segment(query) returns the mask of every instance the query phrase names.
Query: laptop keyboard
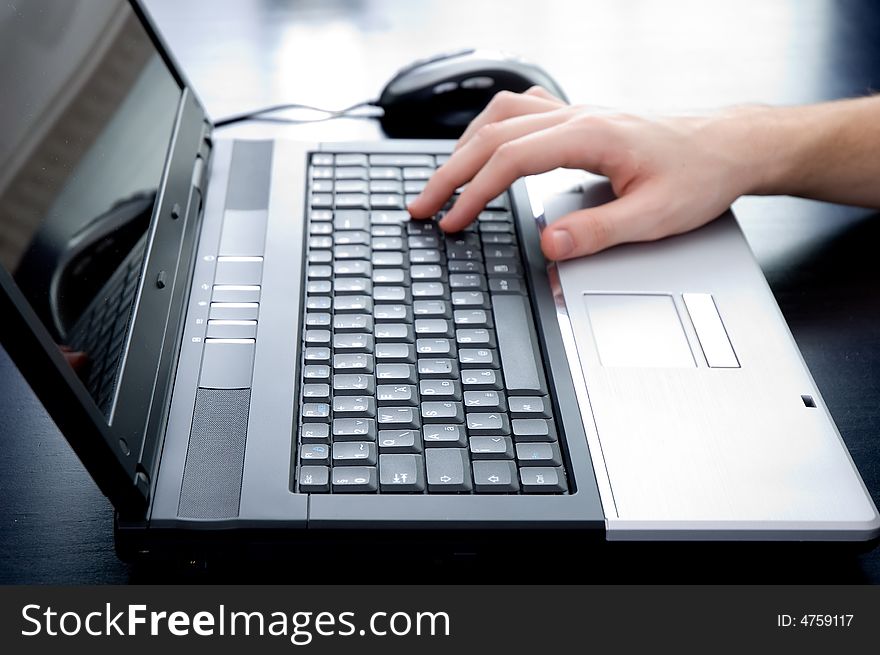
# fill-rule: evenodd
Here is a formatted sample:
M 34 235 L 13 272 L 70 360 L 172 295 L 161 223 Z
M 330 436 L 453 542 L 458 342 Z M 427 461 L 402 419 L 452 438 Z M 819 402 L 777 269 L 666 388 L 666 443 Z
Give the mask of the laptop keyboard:
M 492 201 L 471 226 L 454 236 L 443 233 L 434 220 L 412 220 L 404 209 L 445 157 L 419 154 L 314 154 L 311 158 L 306 277 L 295 489 L 308 493 L 507 494 L 567 493 L 568 486 L 528 295 L 516 233 L 506 194 Z

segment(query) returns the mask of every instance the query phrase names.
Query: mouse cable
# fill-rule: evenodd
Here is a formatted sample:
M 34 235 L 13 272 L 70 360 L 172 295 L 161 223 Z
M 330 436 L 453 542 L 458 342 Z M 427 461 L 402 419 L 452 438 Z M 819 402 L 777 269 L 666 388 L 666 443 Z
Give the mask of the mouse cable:
M 276 105 L 252 111 L 222 118 L 214 122 L 214 127 L 218 128 L 240 122 L 251 120 L 271 120 L 280 122 L 303 123 L 318 122 L 347 116 L 354 110 L 364 107 L 375 107 L 379 105 L 376 100 L 360 102 L 339 110 L 331 110 L 303 104 L 286 104 Z M 320 118 L 304 119 L 295 119 L 268 117 L 264 115 L 290 109 L 304 109 L 323 113 L 327 115 Z

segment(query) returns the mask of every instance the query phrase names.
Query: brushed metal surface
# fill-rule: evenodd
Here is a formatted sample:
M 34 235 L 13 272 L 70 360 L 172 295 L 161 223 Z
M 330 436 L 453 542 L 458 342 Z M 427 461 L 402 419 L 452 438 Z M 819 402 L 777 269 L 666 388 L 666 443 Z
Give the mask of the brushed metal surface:
M 880 521 L 876 510 L 803 361 L 777 305 L 732 213 L 695 232 L 653 243 L 627 245 L 558 265 L 559 279 L 581 369 L 589 397 L 617 514 L 607 511 L 609 538 L 664 538 L 859 539 L 876 535 Z M 741 368 L 712 368 L 699 356 L 696 368 L 612 368 L 602 367 L 583 297 L 595 293 L 634 294 L 671 294 L 681 316 L 688 317 L 681 293 L 711 293 L 738 354 Z M 548 222 L 581 204 L 602 201 L 601 178 L 590 178 L 584 200 L 578 193 L 544 202 Z M 692 324 L 686 318 L 682 326 L 694 352 L 702 352 Z M 806 407 L 800 395 L 812 395 L 818 407 Z

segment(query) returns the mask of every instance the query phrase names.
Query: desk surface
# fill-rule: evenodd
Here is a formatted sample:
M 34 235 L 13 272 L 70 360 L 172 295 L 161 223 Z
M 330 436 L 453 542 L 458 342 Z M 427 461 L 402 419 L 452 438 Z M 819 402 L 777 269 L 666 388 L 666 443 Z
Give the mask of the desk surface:
M 212 117 L 280 102 L 300 102 L 336 108 L 374 96 L 396 68 L 423 55 L 476 44 L 515 52 L 541 64 L 556 77 L 574 101 L 641 111 L 670 111 L 745 102 L 804 103 L 858 94 L 880 87 L 880 8 L 866 0 L 794 2 L 726 1 L 661 3 L 638 0 L 588 3 L 560 0 L 504 2 L 449 0 L 351 2 L 347 0 L 285 2 L 224 0 L 147 0 L 147 4 Z M 867 211 L 787 198 L 744 198 L 734 207 L 795 337 L 874 500 L 880 505 L 880 268 L 876 255 L 880 239 L 880 219 Z M 0 353 L 0 582 L 83 583 L 172 580 L 298 581 L 297 568 L 154 571 L 123 564 L 114 556 L 111 510 L 4 352 Z M 791 544 L 758 548 L 626 545 L 590 553 L 581 570 L 561 572 L 545 581 L 610 582 L 662 581 L 669 582 L 880 582 L 880 549 L 861 553 L 819 551 Z M 229 134 L 330 139 L 371 138 L 379 134 L 374 123 L 348 120 L 311 126 L 242 126 Z M 440 566 L 421 570 L 425 577 L 444 580 L 448 572 Z M 468 571 L 463 579 L 480 580 L 480 569 Z

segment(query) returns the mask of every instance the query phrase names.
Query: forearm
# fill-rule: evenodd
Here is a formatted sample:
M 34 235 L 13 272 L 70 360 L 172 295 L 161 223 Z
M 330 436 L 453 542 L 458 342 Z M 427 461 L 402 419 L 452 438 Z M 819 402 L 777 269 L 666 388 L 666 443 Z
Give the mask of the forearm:
M 767 195 L 785 194 L 853 205 L 880 208 L 880 95 L 800 107 L 762 108 L 744 108 L 747 133 L 740 133 L 744 155 L 744 193 Z

